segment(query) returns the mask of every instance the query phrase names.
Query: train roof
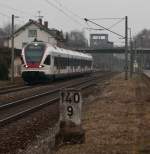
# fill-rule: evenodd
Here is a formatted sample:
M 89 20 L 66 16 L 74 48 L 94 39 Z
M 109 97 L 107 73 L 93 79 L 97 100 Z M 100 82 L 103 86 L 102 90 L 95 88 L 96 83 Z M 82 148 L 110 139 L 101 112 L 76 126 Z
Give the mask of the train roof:
M 60 54 L 69 55 L 81 58 L 92 59 L 92 56 L 89 54 L 87 54 L 76 51 L 66 49 L 57 47 L 55 45 L 55 47 L 50 45 L 49 47 L 54 49 L 54 52 Z
M 92 60 L 93 59 L 91 55 L 89 54 L 87 54 L 76 51 L 66 49 L 57 47 L 58 46 L 52 46 L 51 44 L 40 41 L 36 41 L 29 44 L 42 44 L 47 46 L 47 47 L 52 49 L 51 52 L 54 53 L 66 56 L 70 55 L 68 56 L 73 56 L 79 58 L 86 58 L 84 59 Z

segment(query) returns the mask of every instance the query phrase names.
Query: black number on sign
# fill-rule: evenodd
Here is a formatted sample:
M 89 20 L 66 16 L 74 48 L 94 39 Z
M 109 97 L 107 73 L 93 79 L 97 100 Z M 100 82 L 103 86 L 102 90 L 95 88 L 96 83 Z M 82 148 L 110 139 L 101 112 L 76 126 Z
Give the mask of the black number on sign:
M 79 103 L 80 101 L 80 97 L 79 93 L 75 93 L 74 96 L 74 101 L 75 103 Z
M 68 114 L 67 114 L 70 118 L 73 114 L 73 107 L 72 106 L 68 106 L 67 109 Z
M 71 98 L 70 92 L 68 92 L 66 98 L 66 102 L 72 103 L 70 102 L 72 101 Z

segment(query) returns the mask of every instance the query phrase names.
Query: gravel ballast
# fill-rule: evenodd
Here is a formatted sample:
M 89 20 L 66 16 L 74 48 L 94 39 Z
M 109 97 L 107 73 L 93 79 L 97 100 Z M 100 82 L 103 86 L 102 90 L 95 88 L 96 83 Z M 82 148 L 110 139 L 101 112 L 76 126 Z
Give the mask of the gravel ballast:
M 150 87 L 150 83 L 149 79 L 140 76 L 136 76 L 132 79 L 125 81 L 123 75 L 118 75 L 108 82 L 107 86 L 103 89 L 103 91 L 97 88 L 97 99 L 93 101 L 88 103 L 84 106 L 83 121 L 83 126 L 86 132 L 86 140 L 84 144 L 72 145 L 67 145 L 62 147 L 53 153 L 56 154 L 149 154 L 150 152 L 150 96 L 149 91 Z

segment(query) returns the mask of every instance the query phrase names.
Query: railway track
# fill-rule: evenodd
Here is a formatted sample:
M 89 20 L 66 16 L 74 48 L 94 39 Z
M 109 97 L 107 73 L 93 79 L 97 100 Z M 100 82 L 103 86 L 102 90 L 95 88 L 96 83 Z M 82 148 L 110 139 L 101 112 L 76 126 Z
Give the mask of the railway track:
M 91 86 L 97 83 L 96 82 L 96 81 L 104 78 L 107 76 L 112 75 L 112 73 L 106 73 L 104 74 L 99 74 L 97 75 L 95 74 L 89 77 L 84 77 L 63 83 L 59 84 L 56 84 L 55 88 L 52 89 L 45 92 L 42 92 L 38 94 L 21 99 L 11 102 L 1 104 L 0 107 L 0 126 L 2 126 L 9 123 L 14 121 L 36 111 L 41 109 L 54 103 L 58 102 L 60 89 L 65 88 L 74 88 L 82 90 L 83 89 Z
M 42 84 L 32 85 L 33 86 L 25 85 L 19 85 L 15 84 L 15 85 L 6 86 L 2 87 L 0 87 L 0 95 L 7 94 L 14 92 L 26 90 L 37 87 L 40 87 L 41 85 Z M 93 75 L 94 77 L 96 73 L 97 73 L 99 72 L 94 72 Z M 42 88 L 44 85 L 46 84 L 42 85 Z
M 2 126 L 6 124 L 14 121 L 27 115 L 29 115 L 28 114 L 41 109 L 47 106 L 56 102 L 58 102 L 59 98 L 59 93 L 60 89 L 65 88 L 73 88 L 82 89 L 90 86 L 94 84 L 95 84 L 96 77 L 87 77 L 89 78 L 84 78 L 79 81 L 76 81 L 69 84 L 59 86 L 52 90 L 38 94 L 39 95 L 36 95 L 22 99 L 9 103 L 5 104 L 0 106 L 0 125 Z
M 14 85 L 12 86 L 7 86 L 0 88 L 0 95 L 5 94 L 12 93 L 10 92 L 15 92 L 23 90 L 32 88 L 32 86 L 29 86 L 25 85 L 27 86 L 23 85 Z
M 9 88 L 14 88 L 18 86 L 18 85 L 15 84 L 15 85 L 4 86 L 0 87 L 0 90 L 5 90 Z
M 32 93 L 33 88 L 28 96 L 26 94 L 26 99 L 29 95 L 30 96 L 30 97 L 35 95 L 52 91 L 52 89 L 54 90 L 58 89 L 58 92 L 39 97 L 32 100 L 27 100 L 24 102 L 17 103 L 20 105 L 12 105 L 0 109 L 0 127 L 1 131 L 0 136 L 1 134 L 0 149 L 1 153 L 17 153 L 19 148 L 20 149 L 25 149 L 29 142 L 34 140 L 37 136 L 37 134 L 40 134 L 46 130 L 48 130 L 54 126 L 57 122 L 59 117 L 59 91 L 61 88 L 70 87 L 68 86 L 78 89 L 83 90 L 82 92 L 85 99 L 90 93 L 93 93 L 96 89 L 97 91 L 97 85 L 95 88 L 91 86 L 95 84 L 101 85 L 105 84 L 106 80 L 111 78 L 114 74 L 112 73 L 97 73 L 99 74 L 95 74 L 90 77 L 74 79 L 67 81 L 59 83 L 57 82 L 52 86 L 50 85 L 49 84 L 47 88 L 41 89 L 43 88 L 38 88 L 38 93 Z M 12 103 L 17 100 L 18 101 L 22 99 L 24 97 L 20 97 L 12 93 L 9 97 L 13 97 L 13 95 L 15 95 L 14 99 L 6 100 L 10 102 L 3 101 L 2 100 L 0 106 Z M 26 89 L 25 91 L 22 91 L 18 94 L 23 96 L 26 92 Z M 50 134 L 51 132 L 54 136 L 55 134 L 55 130 L 54 132 L 50 129 Z M 85 101 L 87 100 L 86 98 Z

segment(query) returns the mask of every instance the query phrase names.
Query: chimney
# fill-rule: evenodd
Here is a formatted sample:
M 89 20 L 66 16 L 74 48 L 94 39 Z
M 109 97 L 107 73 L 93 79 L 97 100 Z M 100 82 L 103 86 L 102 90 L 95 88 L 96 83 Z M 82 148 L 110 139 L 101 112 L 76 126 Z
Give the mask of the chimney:
M 38 20 L 40 25 L 42 25 L 42 19 L 40 17 Z
M 44 25 L 47 29 L 48 27 L 48 21 L 44 21 Z

